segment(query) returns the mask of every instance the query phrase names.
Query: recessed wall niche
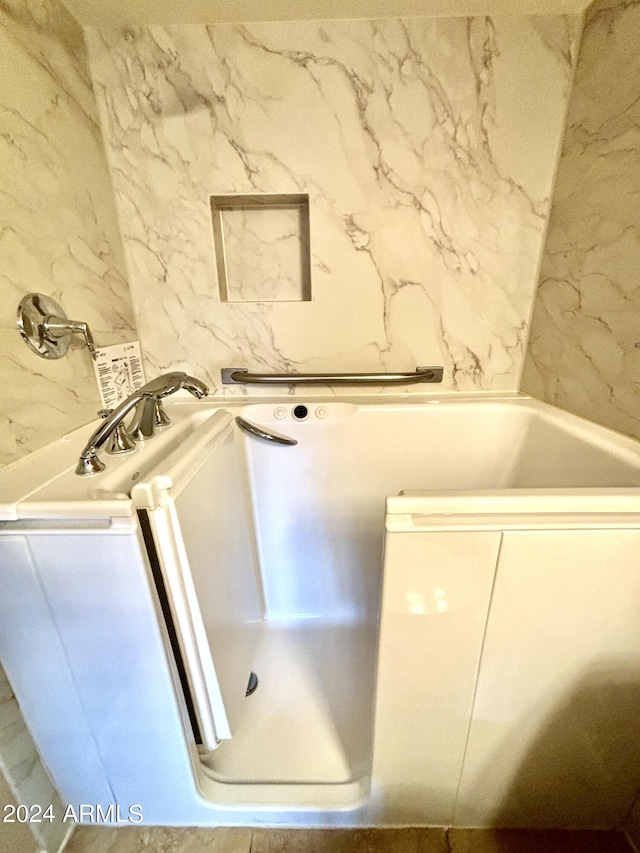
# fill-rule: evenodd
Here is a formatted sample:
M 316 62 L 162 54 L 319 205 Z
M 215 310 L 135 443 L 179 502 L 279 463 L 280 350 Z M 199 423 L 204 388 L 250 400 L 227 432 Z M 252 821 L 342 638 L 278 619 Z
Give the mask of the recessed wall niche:
M 224 302 L 260 302 L 311 301 L 309 211 L 309 196 L 304 194 L 211 195 L 211 206 L 214 242 L 220 299 Z

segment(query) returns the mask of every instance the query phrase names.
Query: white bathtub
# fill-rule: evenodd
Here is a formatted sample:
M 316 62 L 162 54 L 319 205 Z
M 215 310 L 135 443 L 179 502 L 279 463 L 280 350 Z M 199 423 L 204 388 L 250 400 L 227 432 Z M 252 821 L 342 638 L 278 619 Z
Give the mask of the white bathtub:
M 360 825 L 425 824 L 612 827 L 621 823 L 640 785 L 640 727 L 635 710 L 640 691 L 640 454 L 639 444 L 524 397 L 362 403 L 313 399 L 303 420 L 293 417 L 293 403 L 171 402 L 172 428 L 129 458 L 109 459 L 104 475 L 82 480 L 71 472 L 88 430 L 81 430 L 1 473 L 0 573 L 7 592 L 0 629 L 0 653 L 36 741 L 64 798 L 73 803 L 140 804 L 147 823 L 184 824 Z M 234 424 L 237 415 L 298 440 L 294 448 L 249 437 Z M 255 694 L 243 697 L 250 669 L 260 678 Z

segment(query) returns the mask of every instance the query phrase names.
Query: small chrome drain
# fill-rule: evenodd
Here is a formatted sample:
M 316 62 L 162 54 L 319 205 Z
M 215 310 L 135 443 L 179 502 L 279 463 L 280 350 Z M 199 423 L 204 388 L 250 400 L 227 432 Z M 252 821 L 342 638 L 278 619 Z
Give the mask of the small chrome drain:
M 254 693 L 258 686 L 258 678 L 256 674 L 252 671 L 250 675 L 246 691 L 245 696 L 249 696 Z

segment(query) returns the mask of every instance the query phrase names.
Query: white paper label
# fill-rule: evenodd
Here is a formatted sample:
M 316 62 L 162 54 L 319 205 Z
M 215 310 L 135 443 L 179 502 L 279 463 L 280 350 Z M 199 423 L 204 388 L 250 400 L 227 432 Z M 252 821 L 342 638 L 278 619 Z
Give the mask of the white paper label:
M 144 385 L 145 381 L 142 364 L 140 345 L 139 340 L 128 343 L 115 345 L 97 349 L 94 369 L 100 393 L 103 408 L 114 408 L 124 399 Z

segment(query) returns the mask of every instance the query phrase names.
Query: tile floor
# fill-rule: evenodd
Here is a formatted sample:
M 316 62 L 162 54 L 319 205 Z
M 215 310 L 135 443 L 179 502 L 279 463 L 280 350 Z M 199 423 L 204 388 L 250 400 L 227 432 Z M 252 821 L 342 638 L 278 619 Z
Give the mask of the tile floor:
M 614 832 L 449 829 L 429 828 L 338 830 L 295 830 L 228 828 L 203 829 L 131 828 L 112 829 L 83 826 L 76 829 L 64 853 L 632 853 L 632 849 L 623 835 Z

